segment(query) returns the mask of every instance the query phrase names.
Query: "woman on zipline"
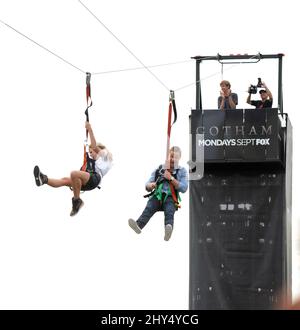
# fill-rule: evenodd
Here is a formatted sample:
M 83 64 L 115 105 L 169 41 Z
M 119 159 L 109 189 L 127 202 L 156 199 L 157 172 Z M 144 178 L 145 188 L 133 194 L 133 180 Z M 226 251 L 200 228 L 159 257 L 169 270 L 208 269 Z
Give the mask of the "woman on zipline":
M 34 174 L 36 185 L 39 186 L 46 184 L 55 188 L 66 186 L 72 188 L 73 192 L 71 216 L 77 214 L 80 209 L 84 204 L 80 197 L 80 191 L 88 191 L 98 187 L 104 175 L 106 175 L 112 166 L 112 155 L 106 147 L 102 143 L 97 143 L 90 123 L 86 121 L 85 127 L 90 137 L 89 153 L 88 162 L 88 166 L 86 170 L 74 171 L 71 172 L 70 177 L 66 177 L 59 179 L 47 178 L 49 177 L 41 172 L 38 166 L 34 166 Z

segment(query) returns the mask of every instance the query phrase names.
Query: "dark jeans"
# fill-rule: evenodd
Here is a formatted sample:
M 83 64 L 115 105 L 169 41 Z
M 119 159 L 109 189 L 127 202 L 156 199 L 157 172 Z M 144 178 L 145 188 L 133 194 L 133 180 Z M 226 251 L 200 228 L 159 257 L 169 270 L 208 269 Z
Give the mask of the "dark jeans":
M 166 200 L 161 207 L 161 203 L 154 195 L 153 197 L 149 199 L 145 208 L 143 212 L 137 221 L 138 226 L 142 229 L 148 222 L 153 215 L 158 211 L 163 210 L 164 212 L 165 220 L 165 225 L 170 224 L 173 226 L 174 222 L 174 214 L 176 210 L 176 208 L 172 198 L 172 196 L 168 196 Z

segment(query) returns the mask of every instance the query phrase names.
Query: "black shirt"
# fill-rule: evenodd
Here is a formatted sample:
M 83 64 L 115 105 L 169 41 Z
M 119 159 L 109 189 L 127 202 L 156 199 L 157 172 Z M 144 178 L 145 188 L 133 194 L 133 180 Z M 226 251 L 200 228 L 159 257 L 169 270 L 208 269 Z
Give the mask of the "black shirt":
M 251 105 L 253 105 L 257 108 L 270 108 L 272 107 L 273 99 L 268 99 L 264 101 L 264 102 L 260 100 L 252 101 L 251 100 Z

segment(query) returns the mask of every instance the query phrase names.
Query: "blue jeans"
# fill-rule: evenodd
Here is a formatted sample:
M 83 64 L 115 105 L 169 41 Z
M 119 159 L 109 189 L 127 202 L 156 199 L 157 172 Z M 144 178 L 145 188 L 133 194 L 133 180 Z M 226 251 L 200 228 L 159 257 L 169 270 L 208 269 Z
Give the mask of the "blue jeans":
M 143 212 L 137 221 L 138 226 L 142 229 L 148 222 L 153 215 L 158 211 L 163 210 L 164 212 L 165 220 L 164 218 L 165 225 L 169 224 L 173 226 L 174 222 L 174 214 L 176 210 L 176 209 L 172 196 L 168 196 L 165 202 L 161 206 L 161 202 L 154 196 L 149 199 L 145 208 Z

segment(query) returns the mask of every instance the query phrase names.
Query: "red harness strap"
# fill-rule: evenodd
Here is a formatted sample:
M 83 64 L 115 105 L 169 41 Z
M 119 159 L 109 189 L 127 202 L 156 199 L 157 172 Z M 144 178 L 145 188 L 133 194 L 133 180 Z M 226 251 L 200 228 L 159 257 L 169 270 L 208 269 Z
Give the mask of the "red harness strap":
M 87 122 L 89 122 L 89 115 L 88 111 L 91 106 L 92 106 L 91 93 L 91 87 L 90 83 L 91 79 L 91 73 L 87 72 L 86 75 L 86 95 L 87 107 L 85 111 L 86 119 Z M 80 169 L 81 171 L 85 171 L 87 170 L 88 158 L 88 153 L 86 149 L 86 144 L 84 147 L 84 151 L 83 164 Z M 86 143 L 88 140 L 88 130 L 86 130 Z
M 177 118 L 177 113 L 176 108 L 174 91 L 170 90 L 169 101 L 168 117 L 167 136 L 167 141 L 166 156 L 166 160 L 165 165 L 166 169 L 169 169 L 170 167 L 169 159 L 170 145 L 171 129 L 174 123 L 176 122 Z M 175 187 L 170 183 L 169 182 L 170 189 L 174 203 L 178 209 L 180 207 L 175 189 Z M 172 109 L 174 113 L 174 118 L 173 123 L 171 123 L 172 117 Z
M 180 208 L 181 207 L 179 203 L 175 189 L 175 187 L 171 184 L 173 183 L 169 183 L 170 189 L 174 203 L 177 208 Z
M 175 102 L 175 98 L 174 91 L 171 90 L 170 92 L 169 99 L 168 118 L 167 135 L 166 158 L 166 164 L 165 162 L 166 168 L 170 168 L 170 165 L 168 160 L 169 158 L 170 141 L 171 133 L 171 129 L 174 123 L 176 122 L 177 118 L 177 114 Z M 173 123 L 171 123 L 172 117 L 172 109 L 174 113 L 174 118 Z

